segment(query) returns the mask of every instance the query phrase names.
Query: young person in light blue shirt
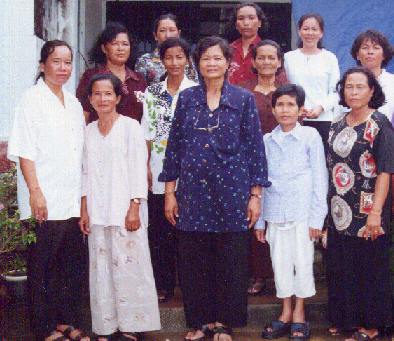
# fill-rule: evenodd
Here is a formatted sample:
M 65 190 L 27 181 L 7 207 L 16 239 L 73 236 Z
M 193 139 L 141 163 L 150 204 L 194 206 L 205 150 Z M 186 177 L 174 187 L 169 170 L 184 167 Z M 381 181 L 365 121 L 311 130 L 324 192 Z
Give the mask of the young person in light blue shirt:
M 273 113 L 279 124 L 272 132 L 264 136 L 264 140 L 267 156 L 269 179 L 272 183 L 271 187 L 265 189 L 262 200 L 262 213 L 255 227 L 257 239 L 263 243 L 267 241 L 270 245 L 270 251 L 274 273 L 277 297 L 282 298 L 283 302 L 282 312 L 278 319 L 263 329 L 261 337 L 269 339 L 278 338 L 290 333 L 290 338 L 294 340 L 304 340 L 310 337 L 310 324 L 305 320 L 304 299 L 312 296 L 316 293 L 313 272 L 314 241 L 319 239 L 327 211 L 327 202 L 328 176 L 322 139 L 315 128 L 302 126 L 298 123 L 298 118 L 302 111 L 305 99 L 305 93 L 302 87 L 292 84 L 280 86 L 272 96 Z M 295 305 L 292 309 L 292 299 L 295 295 Z

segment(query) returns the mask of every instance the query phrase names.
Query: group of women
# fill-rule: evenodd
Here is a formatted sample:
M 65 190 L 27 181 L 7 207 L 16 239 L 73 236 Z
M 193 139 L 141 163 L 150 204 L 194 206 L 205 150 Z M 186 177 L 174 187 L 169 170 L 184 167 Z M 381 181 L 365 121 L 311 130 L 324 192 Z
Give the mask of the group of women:
M 271 107 L 271 95 L 280 85 L 290 82 L 302 86 L 307 94 L 301 121 L 318 129 L 324 141 L 330 175 L 327 264 L 331 334 L 357 328 L 350 340 L 372 340 L 380 329 L 392 324 L 392 315 L 389 266 L 390 173 L 394 172 L 394 132 L 389 121 L 394 111 L 394 77 L 382 68 L 392 59 L 392 46 L 380 32 L 369 30 L 359 35 L 351 48 L 351 54 L 360 67 L 348 70 L 341 79 L 337 57 L 322 47 L 324 23 L 319 14 L 306 14 L 298 21 L 299 47 L 283 55 L 280 46 L 272 40 L 261 40 L 257 31 L 268 23 L 260 7 L 252 3 L 243 3 L 234 9 L 234 23 L 241 37 L 230 46 L 222 37 L 206 37 L 197 43 L 192 61 L 189 45 L 179 36 L 181 32 L 176 17 L 171 14 L 161 15 L 154 25 L 154 37 L 158 44 L 153 53 L 143 55 L 132 70 L 129 63 L 133 39 L 121 23 L 109 23 L 98 39 L 90 58 L 97 66 L 84 72 L 76 92 L 87 123 L 84 140 L 80 228 L 89 238 L 90 294 L 93 331 L 100 341 L 110 340 L 116 331 L 120 331 L 119 339 L 139 341 L 141 332 L 160 329 L 158 301 L 163 302 L 173 297 L 177 272 L 183 298 L 187 326 L 191 328 L 184 340 L 203 340 L 211 336 L 216 341 L 232 341 L 232 328 L 245 326 L 247 321 L 247 294 L 258 294 L 264 289 L 265 279 L 272 276 L 268 246 L 258 242 L 251 231 L 260 214 L 260 199 L 263 188 L 270 186 L 262 136 L 276 126 Z M 65 319 L 58 305 L 44 329 L 37 327 L 46 340 L 85 340 L 74 318 Z M 57 56 L 52 67 L 64 74 L 53 88 L 47 59 L 40 61 L 44 82 L 66 108 L 62 87 L 71 75 Z M 45 191 L 31 213 L 40 223 L 48 218 Z M 49 56 L 66 48 L 72 60 L 71 50 L 65 42 L 50 45 Z M 22 174 L 30 190 L 30 204 L 36 203 L 28 180 L 32 173 L 22 167 Z M 53 290 L 52 280 L 43 272 L 41 282 L 44 288 Z M 22 151 L 11 152 L 22 160 L 31 158 Z M 39 303 L 51 307 L 52 301 L 42 296 Z M 64 270 L 75 265 L 63 261 Z M 15 125 L 13 135 L 17 136 L 20 126 Z

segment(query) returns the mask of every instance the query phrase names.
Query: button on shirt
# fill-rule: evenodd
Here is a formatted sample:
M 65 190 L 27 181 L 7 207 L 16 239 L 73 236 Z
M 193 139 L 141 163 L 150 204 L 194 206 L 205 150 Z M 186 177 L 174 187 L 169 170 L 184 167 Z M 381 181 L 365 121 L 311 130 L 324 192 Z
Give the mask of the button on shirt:
M 77 99 L 63 88 L 64 100 L 64 106 L 43 80 L 39 79 L 36 85 L 27 90 L 16 108 L 14 122 L 8 146 L 8 158 L 18 164 L 18 202 L 21 219 L 28 219 L 31 215 L 28 188 L 19 167 L 19 157 L 34 161 L 38 182 L 47 202 L 48 214 L 48 220 L 63 220 L 80 216 L 81 180 L 82 158 L 84 128 L 85 124 L 82 108 Z
M 144 95 L 144 111 L 141 123 L 146 140 L 151 141 L 150 167 L 152 174 L 152 192 L 155 194 L 164 194 L 164 183 L 158 181 L 158 177 L 162 170 L 169 132 L 172 124 L 174 114 L 180 91 L 198 84 L 184 77 L 180 85 L 178 92 L 172 98 L 167 89 L 167 78 L 162 82 L 154 84 L 148 87 Z
M 192 87 L 183 91 L 179 97 L 174 119 L 170 134 L 164 162 L 163 171 L 159 177 L 159 181 L 173 181 L 179 178 L 177 194 L 180 215 L 176 228 L 187 231 L 214 232 L 233 232 L 247 230 L 246 211 L 251 186 L 256 185 L 268 186 L 266 164 L 263 140 L 254 99 L 252 94 L 248 91 L 224 82 L 219 107 L 212 112 L 209 108 L 206 100 L 206 89 L 202 86 Z
M 328 175 L 325 158 L 324 149 L 321 138 L 316 129 L 298 124 L 289 133 L 283 133 L 279 125 L 272 132 L 264 136 L 264 140 L 268 164 L 268 178 L 272 185 L 264 191 L 262 201 L 262 213 L 255 227 L 257 229 L 264 229 L 265 221 L 274 223 L 303 222 L 307 221 L 309 227 L 322 229 L 327 210 Z

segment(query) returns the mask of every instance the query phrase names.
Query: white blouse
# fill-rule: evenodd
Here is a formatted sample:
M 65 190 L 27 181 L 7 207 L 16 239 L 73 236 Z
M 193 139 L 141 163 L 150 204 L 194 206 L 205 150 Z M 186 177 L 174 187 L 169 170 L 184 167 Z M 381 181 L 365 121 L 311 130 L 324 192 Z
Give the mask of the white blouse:
M 384 114 L 389 120 L 391 123 L 394 112 L 394 74 L 388 72 L 384 69 L 383 69 L 381 74 L 378 78 L 378 81 L 381 86 L 383 91 L 385 95 L 386 103 L 378 109 L 378 111 Z
M 48 220 L 63 220 L 80 216 L 81 182 L 83 139 L 85 124 L 82 107 L 77 99 L 63 88 L 64 100 L 64 106 L 43 80 L 39 79 L 37 83 L 25 92 L 15 110 L 13 127 L 8 145 L 8 158 L 17 163 L 18 177 L 18 203 L 21 220 L 31 217 L 31 210 L 29 202 L 30 195 L 24 178 L 20 170 L 19 161 L 20 157 L 34 161 L 38 182 L 46 200 L 48 212 Z
M 104 137 L 98 129 L 98 121 L 94 121 L 87 126 L 86 131 L 83 164 L 83 191 L 82 195 L 87 197 L 87 206 L 90 225 L 117 226 L 124 227 L 126 214 L 130 205 L 130 200 L 134 198 L 142 199 L 140 206 L 140 218 L 142 227 L 147 227 L 148 220 L 147 211 L 147 193 L 148 189 L 147 178 L 147 148 L 140 124 L 135 120 L 125 116 L 119 115 L 110 132 Z
M 284 65 L 288 79 L 292 83 L 302 86 L 306 94 L 305 108 L 312 109 L 320 105 L 322 106 L 324 110 L 319 117 L 312 120 L 323 121 L 332 121 L 334 115 L 333 113 L 335 108 L 338 104 L 339 98 L 335 89 L 340 77 L 340 72 L 337 57 L 331 52 L 323 48 L 320 53 L 313 55 L 304 54 L 300 49 L 297 49 L 284 54 Z

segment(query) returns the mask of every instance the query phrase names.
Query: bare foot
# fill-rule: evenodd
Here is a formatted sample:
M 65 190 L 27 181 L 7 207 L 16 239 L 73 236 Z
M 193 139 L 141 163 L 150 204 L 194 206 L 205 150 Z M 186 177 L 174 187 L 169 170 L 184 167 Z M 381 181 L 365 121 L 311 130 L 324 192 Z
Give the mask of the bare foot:
M 215 325 L 214 334 L 215 332 L 213 339 L 215 341 L 232 341 L 231 332 L 231 328 L 227 327 L 222 324 L 218 322 L 216 322 Z
M 186 340 L 195 340 L 205 336 L 205 334 L 200 330 L 195 330 L 193 331 L 189 331 L 185 337 Z

